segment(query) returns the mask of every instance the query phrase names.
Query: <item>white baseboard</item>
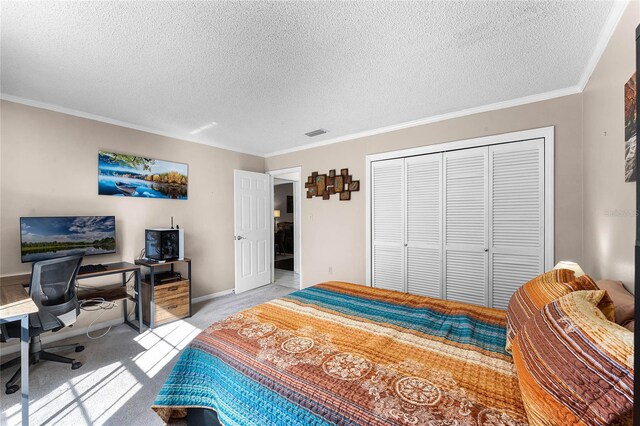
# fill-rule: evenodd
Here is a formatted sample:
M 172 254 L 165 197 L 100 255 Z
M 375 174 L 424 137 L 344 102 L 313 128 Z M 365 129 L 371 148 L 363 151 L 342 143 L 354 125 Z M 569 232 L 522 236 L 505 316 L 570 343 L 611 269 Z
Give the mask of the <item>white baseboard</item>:
M 192 304 L 198 303 L 201 302 L 208 300 L 217 298 L 234 293 L 234 289 L 228 289 L 230 290 L 226 290 L 206 295 L 195 298 L 192 299 Z
M 61 340 L 86 334 L 88 327 L 67 327 L 58 332 L 49 332 L 41 336 L 42 345 L 44 346 Z M 11 340 L 0 347 L 0 356 L 4 357 L 5 356 L 14 353 L 19 352 L 20 348 L 20 339 L 11 339 Z M 118 318 L 103 322 L 93 324 L 92 329 L 92 334 L 96 334 L 95 332 L 111 326 L 116 326 L 124 323 L 123 318 Z

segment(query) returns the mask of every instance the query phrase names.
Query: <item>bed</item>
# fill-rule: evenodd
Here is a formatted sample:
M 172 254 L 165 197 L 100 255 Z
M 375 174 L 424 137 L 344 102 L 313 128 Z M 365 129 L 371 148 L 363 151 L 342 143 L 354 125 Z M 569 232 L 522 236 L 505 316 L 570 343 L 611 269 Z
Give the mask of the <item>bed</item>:
M 189 409 L 213 410 L 222 425 L 265 425 L 272 424 L 305 425 L 337 424 L 346 425 L 428 424 L 439 425 L 514 425 L 527 424 L 512 357 L 505 350 L 505 312 L 500 310 L 378 289 L 341 282 L 327 282 L 254 307 L 213 324 L 197 336 L 180 357 L 153 405 L 153 409 L 168 424 L 185 418 Z

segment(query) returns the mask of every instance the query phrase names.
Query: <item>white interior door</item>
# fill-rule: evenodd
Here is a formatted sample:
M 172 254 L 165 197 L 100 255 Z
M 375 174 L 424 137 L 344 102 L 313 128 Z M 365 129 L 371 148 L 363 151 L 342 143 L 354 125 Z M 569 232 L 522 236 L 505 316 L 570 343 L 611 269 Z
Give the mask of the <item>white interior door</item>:
M 496 145 L 489 148 L 489 209 L 490 225 L 489 278 L 491 283 L 490 306 L 505 310 L 513 293 L 524 283 L 544 272 L 545 244 L 544 159 L 544 138 L 529 141 Z
M 404 215 L 404 195 L 405 191 L 404 176 L 404 159 L 399 159 L 372 163 L 371 176 L 372 188 L 372 283 L 374 287 L 405 292 L 405 257 L 404 236 L 405 232 Z
M 234 197 L 235 283 L 235 292 L 239 293 L 271 283 L 271 255 L 273 248 L 271 244 L 272 220 L 271 201 L 272 197 L 271 192 L 270 175 L 246 171 L 234 170 Z
M 406 292 L 437 298 L 443 298 L 442 277 L 442 153 L 437 153 L 419 156 L 410 157 L 405 160 L 406 182 L 406 286 Z
M 444 265 L 445 299 L 489 306 L 488 286 L 488 146 L 444 153 Z

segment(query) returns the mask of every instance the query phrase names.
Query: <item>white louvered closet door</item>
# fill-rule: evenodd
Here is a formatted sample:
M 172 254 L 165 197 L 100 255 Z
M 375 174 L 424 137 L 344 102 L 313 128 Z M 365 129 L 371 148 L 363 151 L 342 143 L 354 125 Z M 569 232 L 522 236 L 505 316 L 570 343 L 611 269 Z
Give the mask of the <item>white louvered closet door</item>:
M 404 158 L 372 163 L 371 178 L 372 196 L 372 283 L 374 287 L 399 291 L 405 291 L 405 258 L 404 237 L 405 233 L 404 212 L 404 195 L 405 191 L 404 172 Z
M 442 298 L 442 154 L 439 153 L 407 158 L 405 161 L 406 191 L 406 292 L 437 298 Z
M 489 301 L 488 290 L 488 146 L 444 153 L 443 179 L 444 183 L 444 282 L 446 299 L 487 306 Z
M 505 309 L 512 294 L 524 283 L 544 272 L 544 246 L 545 242 L 544 219 L 544 139 L 490 146 L 489 151 L 489 177 L 490 257 L 489 261 L 490 293 L 490 307 Z

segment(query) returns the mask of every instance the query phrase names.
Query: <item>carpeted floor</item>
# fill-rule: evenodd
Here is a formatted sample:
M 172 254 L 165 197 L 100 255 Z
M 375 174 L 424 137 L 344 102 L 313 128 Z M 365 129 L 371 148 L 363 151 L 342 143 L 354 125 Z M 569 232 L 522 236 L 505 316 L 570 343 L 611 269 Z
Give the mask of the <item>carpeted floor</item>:
M 78 342 L 87 348 L 75 357 L 84 364 L 79 370 L 71 370 L 69 366 L 57 363 L 42 362 L 30 368 L 30 420 L 32 425 L 158 425 L 163 424 L 150 407 L 182 349 L 203 329 L 213 322 L 224 318 L 235 312 L 290 293 L 294 289 L 276 285 L 270 285 L 238 295 L 233 294 L 193 305 L 194 314 L 191 318 L 165 325 L 139 335 L 126 325 L 115 326 L 108 335 L 98 340 L 90 340 L 85 335 L 55 344 Z M 0 407 L 0 425 L 20 425 L 20 392 L 10 395 L 4 395 L 4 383 L 13 373 L 13 369 L 2 373 Z

